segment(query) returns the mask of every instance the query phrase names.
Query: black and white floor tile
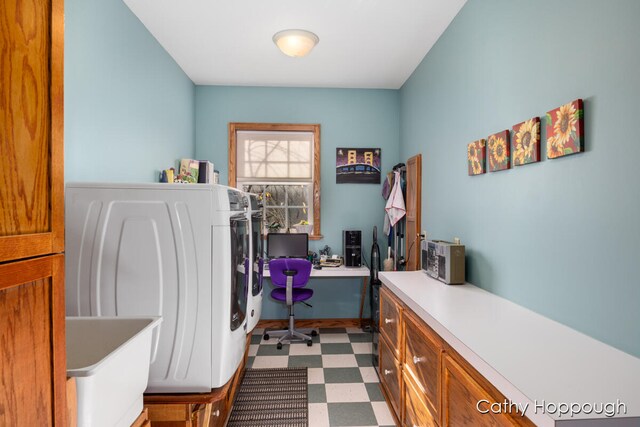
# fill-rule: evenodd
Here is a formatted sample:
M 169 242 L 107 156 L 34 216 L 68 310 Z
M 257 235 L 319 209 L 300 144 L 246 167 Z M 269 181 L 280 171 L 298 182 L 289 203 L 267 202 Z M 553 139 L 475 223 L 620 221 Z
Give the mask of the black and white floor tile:
M 360 328 L 335 328 L 333 329 L 319 329 L 319 336 L 313 337 L 314 344 L 310 347 L 303 343 L 283 345 L 282 349 L 278 350 L 276 336 L 266 341 L 262 337 L 263 329 L 254 329 L 249 353 L 248 368 L 308 367 L 309 413 L 309 427 L 360 426 L 374 427 L 383 426 L 395 426 L 394 420 L 381 392 L 378 377 L 372 365 L 371 354 L 371 334 L 365 333 Z

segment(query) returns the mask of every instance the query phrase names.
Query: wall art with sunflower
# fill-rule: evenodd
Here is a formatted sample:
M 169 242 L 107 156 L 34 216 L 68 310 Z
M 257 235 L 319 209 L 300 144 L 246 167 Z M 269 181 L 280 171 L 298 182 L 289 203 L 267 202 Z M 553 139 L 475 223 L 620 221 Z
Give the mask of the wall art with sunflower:
M 492 172 L 510 169 L 510 140 L 509 138 L 510 134 L 509 130 L 504 130 L 488 137 L 488 145 L 489 171 Z
M 540 117 L 535 117 L 531 119 L 513 126 L 513 166 L 519 166 L 540 161 Z
M 584 112 L 582 99 L 578 99 L 546 113 L 547 149 L 547 157 L 551 159 L 578 153 L 584 151 Z
M 486 152 L 486 139 L 481 139 L 468 144 L 467 154 L 468 164 L 468 175 L 471 176 L 483 174 L 486 172 L 485 166 Z

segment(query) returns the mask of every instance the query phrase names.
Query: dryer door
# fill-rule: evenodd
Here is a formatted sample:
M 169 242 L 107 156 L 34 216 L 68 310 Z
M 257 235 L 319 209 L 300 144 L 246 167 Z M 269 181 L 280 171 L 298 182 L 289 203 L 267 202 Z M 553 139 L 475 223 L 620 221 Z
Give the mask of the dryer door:
M 243 323 L 246 315 L 249 279 L 249 235 L 248 220 L 244 214 L 240 214 L 235 216 L 231 217 L 230 224 L 231 242 L 231 269 L 232 273 L 231 278 L 231 317 L 230 326 L 232 331 L 240 327 Z

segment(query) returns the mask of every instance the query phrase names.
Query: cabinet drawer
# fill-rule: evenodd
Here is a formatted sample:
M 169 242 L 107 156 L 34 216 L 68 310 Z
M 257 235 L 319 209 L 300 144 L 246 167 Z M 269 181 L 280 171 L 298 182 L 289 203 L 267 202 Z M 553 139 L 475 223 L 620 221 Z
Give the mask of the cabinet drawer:
M 411 315 L 405 313 L 404 320 L 405 324 L 404 333 L 405 353 L 403 369 L 416 381 L 417 390 L 425 401 L 431 413 L 438 419 L 440 403 L 440 386 L 442 345 L 441 340 L 425 323 Z
M 399 363 L 395 357 L 386 340 L 383 337 L 380 341 L 380 374 L 381 382 L 385 388 L 389 399 L 396 414 L 400 418 L 401 412 L 401 408 L 400 404 L 401 400 L 401 390 L 400 386 L 401 378 L 401 372 Z
M 179 404 L 148 404 L 144 406 L 148 411 L 149 420 L 153 426 L 162 427 L 202 427 L 205 416 L 205 404 Z
M 438 426 L 437 415 L 432 412 L 423 398 L 422 399 L 423 394 L 415 384 L 411 376 L 406 373 L 403 373 L 404 406 L 403 425 L 407 427 L 433 427 Z
M 400 305 L 392 295 L 386 288 L 381 288 L 380 295 L 380 332 L 387 340 L 397 360 L 402 360 L 401 348 L 401 323 L 402 309 Z
M 507 414 L 494 414 L 490 413 L 484 414 L 478 411 L 477 403 L 483 399 L 493 402 L 500 400 L 473 378 L 469 372 L 449 355 L 445 354 L 443 358 L 443 415 L 442 420 L 443 426 L 450 426 L 471 425 L 480 427 L 485 426 L 508 426 L 519 425 Z

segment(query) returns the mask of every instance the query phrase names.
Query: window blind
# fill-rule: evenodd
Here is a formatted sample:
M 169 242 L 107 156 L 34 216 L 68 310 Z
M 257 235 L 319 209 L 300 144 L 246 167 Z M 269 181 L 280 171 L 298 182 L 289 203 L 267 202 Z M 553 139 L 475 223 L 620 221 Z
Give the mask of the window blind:
M 281 182 L 311 182 L 313 177 L 313 134 L 309 132 L 272 132 L 238 131 L 236 139 L 237 143 L 237 182 L 258 181 Z

